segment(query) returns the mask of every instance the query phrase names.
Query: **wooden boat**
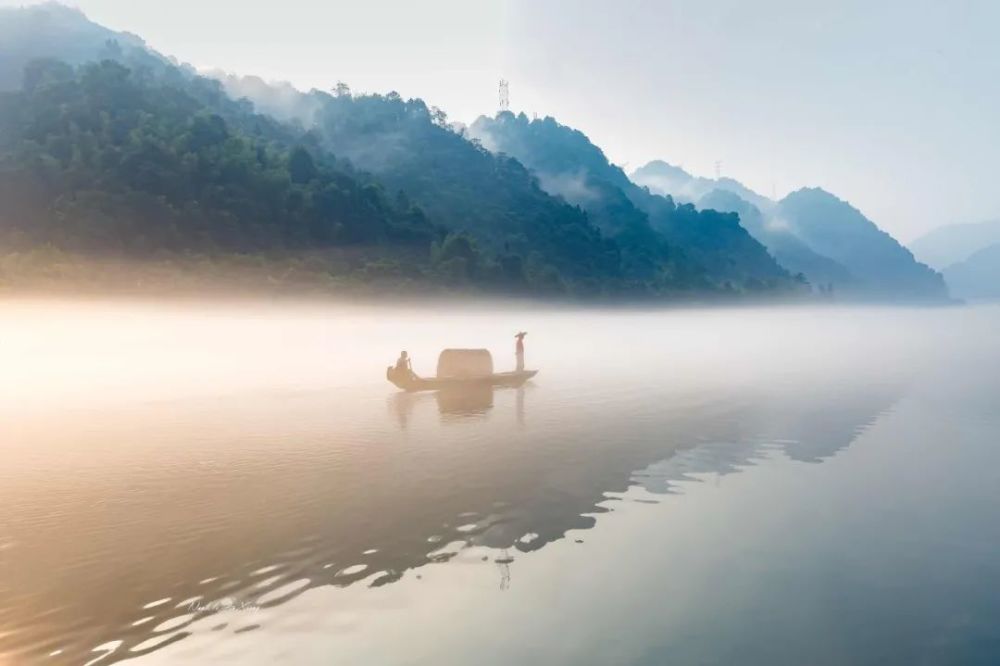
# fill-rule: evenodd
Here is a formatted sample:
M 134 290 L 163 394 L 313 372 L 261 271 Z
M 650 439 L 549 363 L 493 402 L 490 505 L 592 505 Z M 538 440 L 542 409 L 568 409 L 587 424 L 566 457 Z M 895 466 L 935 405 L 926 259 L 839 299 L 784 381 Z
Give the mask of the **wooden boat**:
M 437 376 L 432 378 L 423 378 L 408 372 L 399 372 L 392 366 L 388 367 L 386 373 L 387 379 L 396 386 L 408 392 L 421 391 L 467 389 L 477 387 L 519 387 L 537 374 L 538 370 L 526 370 L 498 373 L 493 372 L 492 358 L 488 350 L 478 349 L 449 349 L 441 352 L 438 361 Z
M 516 371 L 501 373 L 495 373 L 487 376 L 463 378 L 450 377 L 446 378 L 424 378 L 411 376 L 403 377 L 396 377 L 394 368 L 387 369 L 387 379 L 398 387 L 408 392 L 439 390 L 459 389 L 464 387 L 483 386 L 518 387 L 522 385 L 537 374 L 537 370 Z

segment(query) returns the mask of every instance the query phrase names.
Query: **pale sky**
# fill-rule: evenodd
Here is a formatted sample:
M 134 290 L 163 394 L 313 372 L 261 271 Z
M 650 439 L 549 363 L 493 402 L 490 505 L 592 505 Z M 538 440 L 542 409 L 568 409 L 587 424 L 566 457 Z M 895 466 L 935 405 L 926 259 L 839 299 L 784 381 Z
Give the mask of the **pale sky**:
M 202 68 L 215 68 L 326 89 L 341 79 L 357 91 L 386 92 L 422 97 L 464 123 L 496 110 L 498 78 L 510 80 L 512 110 L 552 116 L 585 132 L 615 162 L 631 169 L 658 157 L 700 175 L 711 176 L 718 160 L 723 172 L 768 195 L 819 185 L 846 199 L 904 242 L 942 224 L 1000 217 L 1000 197 L 995 154 L 1000 146 L 1000 3 L 993 0 L 836 0 L 617 0 L 404 1 L 74 0 L 93 19 L 115 29 L 139 33 L 153 48 Z M 25 4 L 20 0 L 0 0 L 1 5 Z

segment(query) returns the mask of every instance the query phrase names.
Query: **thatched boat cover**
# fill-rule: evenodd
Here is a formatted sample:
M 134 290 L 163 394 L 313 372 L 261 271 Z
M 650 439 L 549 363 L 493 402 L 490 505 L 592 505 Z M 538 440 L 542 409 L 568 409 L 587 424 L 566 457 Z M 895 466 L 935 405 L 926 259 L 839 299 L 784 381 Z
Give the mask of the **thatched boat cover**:
M 437 378 L 447 377 L 463 378 L 488 376 L 493 374 L 493 364 L 492 357 L 489 351 L 485 349 L 446 349 L 439 355 L 437 367 Z

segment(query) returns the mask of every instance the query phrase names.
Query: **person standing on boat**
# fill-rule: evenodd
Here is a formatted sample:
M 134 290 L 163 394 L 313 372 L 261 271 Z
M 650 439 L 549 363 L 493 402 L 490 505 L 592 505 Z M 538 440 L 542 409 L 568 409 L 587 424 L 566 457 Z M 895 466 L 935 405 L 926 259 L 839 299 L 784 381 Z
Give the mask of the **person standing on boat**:
M 525 332 L 520 332 L 515 335 L 516 341 L 516 370 L 519 372 L 524 371 L 524 337 L 528 334 Z

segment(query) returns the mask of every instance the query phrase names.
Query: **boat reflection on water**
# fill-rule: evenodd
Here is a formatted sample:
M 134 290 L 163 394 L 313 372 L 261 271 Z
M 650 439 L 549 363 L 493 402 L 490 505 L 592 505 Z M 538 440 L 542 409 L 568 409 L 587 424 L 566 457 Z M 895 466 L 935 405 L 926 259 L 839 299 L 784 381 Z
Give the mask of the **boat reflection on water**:
M 473 384 L 464 387 L 448 388 L 437 391 L 420 393 L 402 392 L 392 394 L 388 400 L 390 412 L 394 414 L 399 427 L 403 429 L 407 428 L 416 410 L 424 409 L 424 405 L 436 404 L 442 424 L 488 419 L 493 409 L 496 394 L 514 394 L 514 415 L 519 428 L 525 425 L 525 411 L 526 393 L 536 388 L 533 381 L 516 388 L 494 387 L 489 385 Z
M 459 417 L 486 417 L 488 412 L 493 408 L 494 396 L 494 390 L 492 386 L 486 385 L 472 385 L 459 389 L 444 389 L 436 392 L 435 396 L 440 414 L 444 417 L 452 416 Z

